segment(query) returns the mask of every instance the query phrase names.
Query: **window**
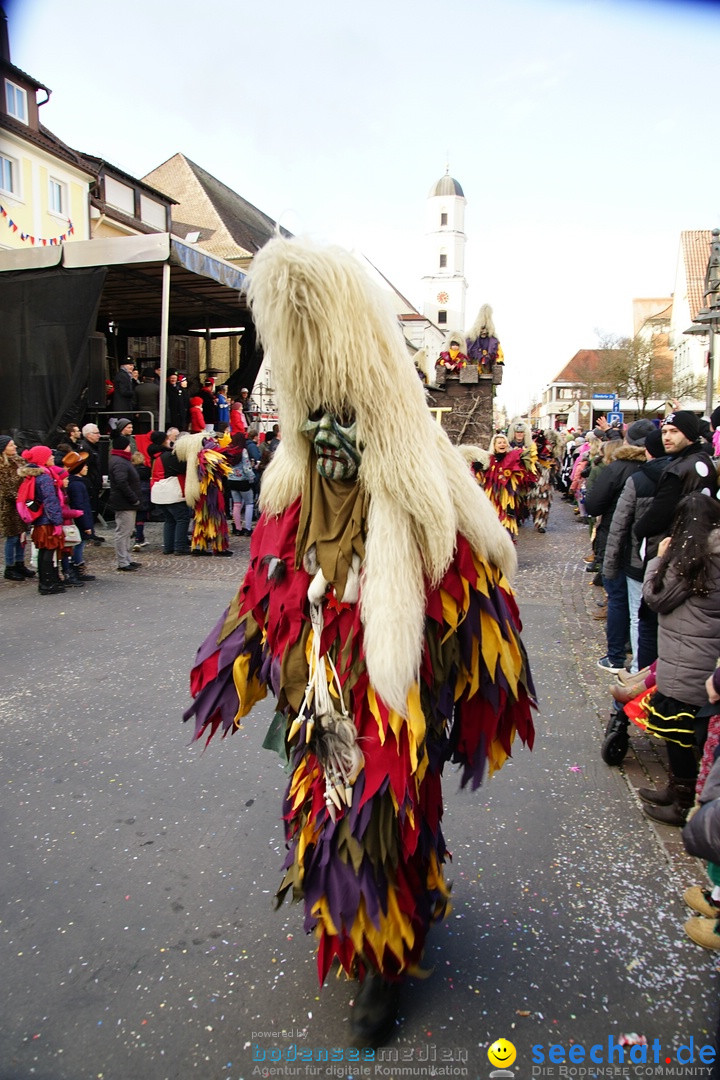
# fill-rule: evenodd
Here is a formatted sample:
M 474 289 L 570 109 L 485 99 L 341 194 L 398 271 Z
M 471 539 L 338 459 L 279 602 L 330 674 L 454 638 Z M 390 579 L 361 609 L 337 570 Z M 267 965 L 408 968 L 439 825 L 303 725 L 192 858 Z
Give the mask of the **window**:
M 15 195 L 19 195 L 19 173 L 17 161 L 0 154 L 0 189 L 8 193 Z
M 438 325 L 447 325 L 447 310 L 438 310 Z
M 440 253 L 439 258 L 439 268 L 447 268 L 447 253 Z
M 66 215 L 67 205 L 67 199 L 65 185 L 60 181 L 51 177 L 49 181 L 49 211 L 58 215 Z
M 441 227 L 443 226 L 447 226 L 448 222 L 448 216 L 446 212 L 442 212 L 440 216 L 440 223 Z
M 27 93 L 24 89 L 5 79 L 6 110 L 9 115 L 26 124 L 28 123 L 27 97 Z
M 141 209 L 141 220 L 146 224 L 156 228 L 162 231 L 166 231 L 166 213 L 165 206 L 141 193 L 140 199 Z
M 112 206 L 130 216 L 135 217 L 135 192 L 133 188 L 116 180 L 113 177 L 105 176 L 105 200 L 108 205 Z

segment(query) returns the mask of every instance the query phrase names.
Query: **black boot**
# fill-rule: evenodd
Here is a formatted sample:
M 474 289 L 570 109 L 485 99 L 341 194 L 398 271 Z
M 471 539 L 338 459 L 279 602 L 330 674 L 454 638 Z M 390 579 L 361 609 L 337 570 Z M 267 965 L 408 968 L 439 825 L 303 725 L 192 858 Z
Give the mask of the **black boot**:
M 378 1047 L 386 1041 L 395 1027 L 398 1012 L 400 983 L 387 981 L 377 971 L 367 974 L 357 994 L 350 1022 L 354 1047 Z
M 54 552 L 46 549 L 40 549 L 38 552 L 38 590 L 41 595 L 51 595 L 65 592 L 65 587 L 58 581 L 54 558 Z
M 35 578 L 36 572 L 26 566 L 24 562 L 20 561 L 15 563 L 15 568 L 24 578 L 29 579 Z
M 643 807 L 644 811 L 651 819 L 667 825 L 680 827 L 685 824 L 688 812 L 694 804 L 695 794 L 696 777 L 691 778 L 673 778 L 672 783 L 674 790 L 674 797 L 672 803 L 664 806 L 648 804 Z
M 670 776 L 667 785 L 656 789 L 648 787 L 642 787 L 638 789 L 638 794 L 644 802 L 657 806 L 670 806 L 674 802 L 675 796 L 675 792 L 672 775 Z
M 85 583 L 78 574 L 73 564 L 70 563 L 64 577 L 64 585 L 72 587 L 84 587 Z
M 25 575 L 18 570 L 16 566 L 6 566 L 4 573 L 4 579 L 7 580 L 17 582 L 21 582 L 25 580 Z

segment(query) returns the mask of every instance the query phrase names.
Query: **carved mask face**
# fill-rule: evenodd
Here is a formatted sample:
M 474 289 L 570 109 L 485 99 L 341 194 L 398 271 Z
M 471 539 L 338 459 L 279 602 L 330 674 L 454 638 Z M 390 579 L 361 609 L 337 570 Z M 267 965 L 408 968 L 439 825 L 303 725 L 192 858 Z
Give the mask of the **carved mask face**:
M 323 478 L 348 481 L 356 478 L 361 458 L 357 445 L 356 422 L 353 413 L 346 413 L 339 418 L 328 412 L 317 410 L 303 423 L 301 430 L 315 448 L 317 470 Z

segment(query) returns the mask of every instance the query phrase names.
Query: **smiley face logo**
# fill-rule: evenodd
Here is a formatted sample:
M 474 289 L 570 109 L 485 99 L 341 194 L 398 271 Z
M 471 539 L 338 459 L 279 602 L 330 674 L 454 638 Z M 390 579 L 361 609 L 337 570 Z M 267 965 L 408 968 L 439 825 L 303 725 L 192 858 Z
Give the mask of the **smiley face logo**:
M 493 1066 L 500 1068 L 508 1068 L 515 1062 L 516 1056 L 516 1050 L 514 1045 L 506 1039 L 501 1038 L 495 1041 L 488 1049 L 488 1059 Z

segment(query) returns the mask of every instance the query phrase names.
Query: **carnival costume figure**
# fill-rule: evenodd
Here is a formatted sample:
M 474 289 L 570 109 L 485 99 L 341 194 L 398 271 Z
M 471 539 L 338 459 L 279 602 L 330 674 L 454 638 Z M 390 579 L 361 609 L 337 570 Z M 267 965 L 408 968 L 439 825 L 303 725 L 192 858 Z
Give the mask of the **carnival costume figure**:
M 448 910 L 441 777 L 446 761 L 462 766 L 461 785 L 479 786 L 484 773 L 502 767 L 516 735 L 532 747 L 534 694 L 509 577 L 516 565 L 513 546 L 459 454 L 425 406 L 425 393 L 386 300 L 349 252 L 276 238 L 255 256 L 248 293 L 260 339 L 271 354 L 283 438 L 263 480 L 260 519 L 252 536 L 249 569 L 237 595 L 199 651 L 191 678 L 196 740 L 232 732 L 269 689 L 277 698 L 278 712 L 264 744 L 275 741 L 290 760 L 291 776 L 283 808 L 288 853 L 278 897 L 305 901 L 305 929 L 318 937 L 318 974 L 322 983 L 335 960 L 348 976 L 362 980 L 351 1021 L 356 1045 L 378 1045 L 395 1025 L 399 983 L 420 968 L 428 927 Z
M 201 433 L 182 435 L 175 444 L 174 451 L 177 459 L 186 463 L 185 500 L 193 513 L 193 528 L 191 542 L 192 555 L 230 555 L 224 486 L 225 477 L 230 473 L 231 468 L 215 441 Z
M 556 432 L 548 431 L 535 431 L 532 436 L 537 452 L 535 467 L 537 474 L 537 480 L 529 495 L 528 504 L 535 529 L 542 534 L 546 532 L 555 477 L 560 465 L 556 450 Z
M 497 514 L 499 521 L 508 532 L 514 543 L 517 538 L 520 515 L 526 511 L 528 493 L 535 485 L 537 477 L 533 467 L 533 456 L 530 448 L 512 447 L 504 433 L 499 433 L 492 437 L 489 448 L 489 464 L 481 475 L 476 472 L 476 479 L 481 483 Z
M 503 351 L 495 332 L 492 309 L 489 305 L 485 304 L 480 309 L 473 325 L 466 335 L 465 350 L 470 360 L 477 364 L 480 374 L 491 374 L 495 365 L 504 365 Z
M 463 335 L 458 332 L 451 332 L 446 339 L 444 348 L 437 359 L 436 366 L 443 368 L 448 372 L 453 373 L 458 373 L 468 365 L 468 357 L 465 351 L 465 340 Z

